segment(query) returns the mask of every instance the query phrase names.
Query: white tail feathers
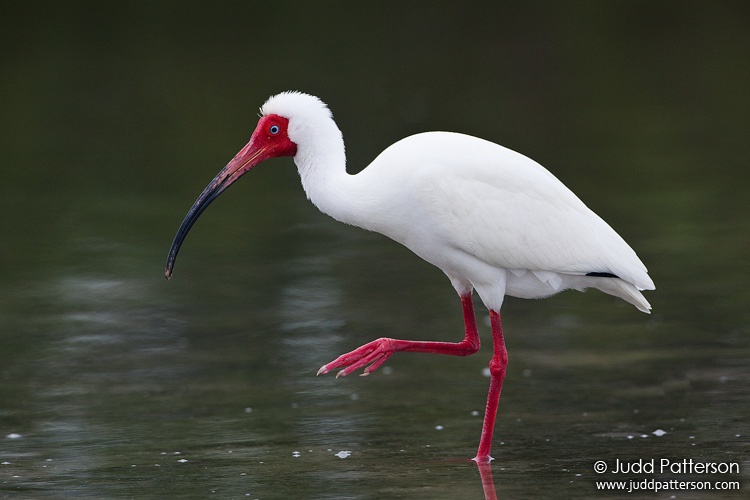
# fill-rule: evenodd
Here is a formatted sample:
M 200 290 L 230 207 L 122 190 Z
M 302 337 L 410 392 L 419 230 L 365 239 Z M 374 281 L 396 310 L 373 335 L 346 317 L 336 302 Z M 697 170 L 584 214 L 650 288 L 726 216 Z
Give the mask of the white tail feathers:
M 592 286 L 608 294 L 621 298 L 630 303 L 644 313 L 650 313 L 651 306 L 637 287 L 619 278 L 598 278 Z

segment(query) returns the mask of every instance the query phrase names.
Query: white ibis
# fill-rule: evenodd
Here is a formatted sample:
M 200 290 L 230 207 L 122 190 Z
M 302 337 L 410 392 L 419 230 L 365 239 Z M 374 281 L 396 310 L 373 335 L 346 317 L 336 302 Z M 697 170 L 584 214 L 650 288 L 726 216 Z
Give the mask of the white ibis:
M 198 197 L 176 233 L 166 262 L 165 277 L 170 278 L 179 248 L 192 225 L 209 204 L 240 177 L 265 160 L 274 157 L 293 156 L 307 197 L 323 212 L 340 221 L 383 234 L 406 246 L 419 256 L 444 271 L 462 301 L 466 337 L 458 343 L 380 338 L 342 355 L 319 369 L 318 375 L 341 369 L 336 377 L 363 369 L 362 376 L 372 373 L 397 351 L 420 352 L 464 356 L 477 352 L 481 345 L 471 297 L 475 289 L 489 311 L 494 350 L 490 363 L 490 385 L 476 463 L 489 462 L 494 424 L 508 359 L 501 324 L 500 311 L 505 295 L 524 298 L 543 298 L 567 289 L 595 288 L 629 302 L 645 313 L 652 308 L 640 291 L 655 289 L 646 268 L 629 245 L 606 223 L 545 168 L 525 156 L 494 143 L 471 136 L 446 132 L 428 132 L 410 136 L 388 147 L 369 166 L 356 175 L 347 174 L 343 137 L 328 108 L 319 98 L 299 92 L 285 92 L 269 98 L 262 107 L 260 120 L 247 145 L 225 166 Z

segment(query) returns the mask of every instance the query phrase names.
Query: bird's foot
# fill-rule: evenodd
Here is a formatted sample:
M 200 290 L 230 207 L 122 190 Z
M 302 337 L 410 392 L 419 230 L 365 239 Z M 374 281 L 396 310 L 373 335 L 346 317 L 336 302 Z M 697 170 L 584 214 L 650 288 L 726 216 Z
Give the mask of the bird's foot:
M 316 375 L 324 374 L 339 368 L 344 368 L 337 373 L 336 377 L 349 375 L 359 369 L 365 367 L 361 376 L 366 376 L 378 369 L 396 350 L 394 344 L 394 339 L 386 338 L 380 338 L 364 345 L 348 353 L 342 355 L 331 362 L 321 367 Z

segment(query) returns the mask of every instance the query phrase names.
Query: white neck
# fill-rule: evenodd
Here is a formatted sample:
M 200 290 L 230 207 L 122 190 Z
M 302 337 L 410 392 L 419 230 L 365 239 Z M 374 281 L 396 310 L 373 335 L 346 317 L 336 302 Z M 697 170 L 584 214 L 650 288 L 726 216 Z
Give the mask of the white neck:
M 342 222 L 362 227 L 366 225 L 363 216 L 366 200 L 361 196 L 356 175 L 349 175 L 346 170 L 346 160 L 344 142 L 340 131 L 333 120 L 327 120 L 326 124 L 317 123 L 315 130 L 306 129 L 304 143 L 298 145 L 297 153 L 294 159 L 297 166 L 304 190 L 309 200 L 322 212 Z

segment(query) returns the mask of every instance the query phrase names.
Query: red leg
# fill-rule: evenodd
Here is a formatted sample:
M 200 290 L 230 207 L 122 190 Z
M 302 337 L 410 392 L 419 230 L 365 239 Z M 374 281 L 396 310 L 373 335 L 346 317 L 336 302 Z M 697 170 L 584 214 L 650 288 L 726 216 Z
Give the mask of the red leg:
M 420 352 L 464 356 L 476 353 L 480 347 L 480 340 L 475 317 L 471 292 L 461 296 L 465 326 L 465 338 L 459 343 L 443 342 L 402 340 L 389 338 L 382 338 L 375 340 L 339 357 L 319 369 L 318 375 L 327 373 L 334 369 L 343 368 L 336 376 L 345 376 L 365 366 L 362 375 L 368 375 L 377 369 L 393 354 L 400 351 L 409 352 Z
M 499 312 L 490 310 L 490 316 L 494 347 L 494 353 L 489 365 L 491 377 L 485 414 L 480 442 L 477 454 L 473 460 L 479 463 L 493 460 L 490 454 L 497 410 L 503 382 L 508 362 L 508 356 L 503 334 Z

